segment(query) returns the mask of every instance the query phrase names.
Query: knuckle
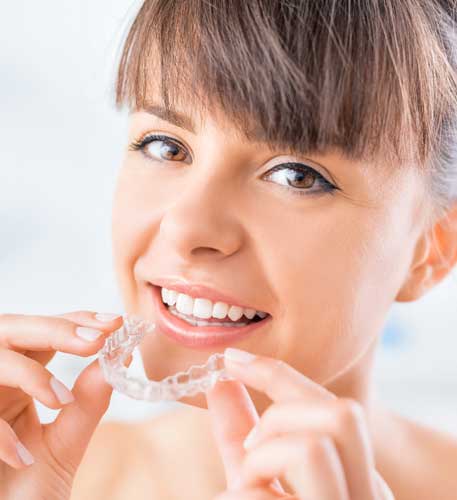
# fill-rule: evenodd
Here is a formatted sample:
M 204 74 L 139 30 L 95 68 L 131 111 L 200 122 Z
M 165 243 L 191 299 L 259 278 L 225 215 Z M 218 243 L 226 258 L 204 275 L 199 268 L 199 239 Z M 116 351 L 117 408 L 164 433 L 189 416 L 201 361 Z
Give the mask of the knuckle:
M 349 398 L 343 398 L 338 401 L 336 413 L 337 413 L 337 420 L 338 428 L 342 430 L 350 430 L 356 428 L 360 424 L 364 417 L 364 411 L 362 405 L 357 401 L 353 399 Z
M 73 324 L 70 320 L 53 316 L 25 315 L 6 313 L 2 313 L 0 316 L 0 341 L 4 345 L 10 346 L 14 344 L 15 331 L 22 331 L 29 329 L 32 336 L 34 332 L 43 331 L 49 332 L 49 334 L 55 336 L 55 332 L 71 332 Z
M 49 382 L 49 377 L 46 373 L 42 373 L 37 367 L 33 366 L 27 366 L 22 368 L 21 372 L 18 375 L 18 386 L 25 392 L 29 394 L 34 396 L 45 393 L 46 394 L 50 391 Z M 43 368 L 43 372 L 45 371 Z
M 17 318 L 17 315 L 12 314 L 8 313 L 4 313 L 0 314 L 0 341 L 4 341 L 7 340 L 8 334 L 13 325 L 13 321 Z
M 265 389 L 267 390 L 277 385 L 279 381 L 283 380 L 283 375 L 286 364 L 283 360 L 279 359 L 271 359 L 265 367 L 266 374 L 265 379 Z
M 304 453 L 306 457 L 310 462 L 319 464 L 325 461 L 331 445 L 331 440 L 326 436 L 307 436 L 305 442 Z
M 25 391 L 41 392 L 44 388 L 48 390 L 49 381 L 51 374 L 38 362 L 32 359 L 12 351 L 0 349 L 0 364 L 4 363 L 13 368 L 11 374 L 11 383 Z
M 264 411 L 256 426 L 258 428 L 262 427 L 263 430 L 270 426 L 276 421 L 277 411 L 278 410 L 276 405 L 272 404 Z
M 71 330 L 74 325 L 74 323 L 68 319 L 61 317 L 52 317 L 48 319 L 52 322 L 52 323 L 54 327 L 63 330 L 67 330 L 67 331 Z

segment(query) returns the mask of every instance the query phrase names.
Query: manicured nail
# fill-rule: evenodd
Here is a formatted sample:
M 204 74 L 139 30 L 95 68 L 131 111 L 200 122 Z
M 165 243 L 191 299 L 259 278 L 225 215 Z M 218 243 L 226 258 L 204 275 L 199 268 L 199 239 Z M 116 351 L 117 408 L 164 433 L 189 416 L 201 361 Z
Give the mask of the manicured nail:
M 61 382 L 55 377 L 51 377 L 50 381 L 50 385 L 52 389 L 59 401 L 63 404 L 71 403 L 75 399 L 71 391 Z
M 115 320 L 119 318 L 121 315 L 113 313 L 97 313 L 95 316 L 95 317 L 98 321 L 105 322 L 110 322 Z
M 258 427 L 254 426 L 249 433 L 245 439 L 243 443 L 243 446 L 246 450 L 251 447 L 254 443 L 258 435 Z
M 16 445 L 17 453 L 21 461 L 24 465 L 28 466 L 34 463 L 34 459 L 32 455 L 22 443 L 18 441 Z
M 256 356 L 248 352 L 241 350 L 233 348 L 227 348 L 224 352 L 224 357 L 231 361 L 239 363 L 246 364 L 254 360 Z
M 103 333 L 101 331 L 85 327 L 78 327 L 76 330 L 76 334 L 81 338 L 88 341 L 94 341 L 98 339 Z

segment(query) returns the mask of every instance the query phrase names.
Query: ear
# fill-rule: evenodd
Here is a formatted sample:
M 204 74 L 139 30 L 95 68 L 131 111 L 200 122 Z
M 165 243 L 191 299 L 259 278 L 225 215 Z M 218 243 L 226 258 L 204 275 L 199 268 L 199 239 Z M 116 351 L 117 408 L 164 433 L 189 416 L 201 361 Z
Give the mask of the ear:
M 447 276 L 457 262 L 457 202 L 447 211 L 445 215 L 435 222 L 432 227 L 425 232 L 418 241 L 416 246 L 414 255 L 408 275 L 406 280 L 396 297 L 396 302 L 405 302 L 417 300 Z

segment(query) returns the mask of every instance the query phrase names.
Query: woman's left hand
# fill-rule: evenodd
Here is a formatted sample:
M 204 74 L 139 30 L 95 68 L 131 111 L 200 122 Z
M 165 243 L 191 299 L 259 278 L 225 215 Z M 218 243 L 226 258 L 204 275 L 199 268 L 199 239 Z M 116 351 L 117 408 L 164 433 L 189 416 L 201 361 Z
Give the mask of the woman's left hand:
M 238 380 L 218 382 L 206 395 L 216 441 L 225 469 L 228 490 L 214 500 L 270 500 L 274 499 L 305 500 L 395 500 L 392 492 L 375 469 L 374 457 L 363 407 L 356 400 L 338 397 L 280 360 L 257 356 L 245 364 L 224 358 L 227 372 Z M 244 384 L 265 393 L 273 402 L 259 418 L 253 403 Z M 279 480 L 282 476 L 294 490 L 292 496 L 284 492 Z M 255 437 L 245 449 L 243 443 L 248 433 L 255 424 Z

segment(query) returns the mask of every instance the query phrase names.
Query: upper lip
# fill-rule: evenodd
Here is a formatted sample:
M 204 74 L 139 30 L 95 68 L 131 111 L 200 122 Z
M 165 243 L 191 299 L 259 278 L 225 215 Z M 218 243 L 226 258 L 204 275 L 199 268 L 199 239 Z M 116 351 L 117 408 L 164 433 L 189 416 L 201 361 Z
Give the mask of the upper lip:
M 219 301 L 244 308 L 249 308 L 254 309 L 257 311 L 267 312 L 252 306 L 239 303 L 238 299 L 225 292 L 221 292 L 207 285 L 195 283 L 190 283 L 178 278 L 158 278 L 148 282 L 154 285 L 181 292 L 194 298 L 206 298 L 215 303 Z

